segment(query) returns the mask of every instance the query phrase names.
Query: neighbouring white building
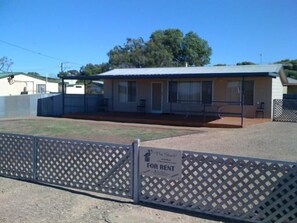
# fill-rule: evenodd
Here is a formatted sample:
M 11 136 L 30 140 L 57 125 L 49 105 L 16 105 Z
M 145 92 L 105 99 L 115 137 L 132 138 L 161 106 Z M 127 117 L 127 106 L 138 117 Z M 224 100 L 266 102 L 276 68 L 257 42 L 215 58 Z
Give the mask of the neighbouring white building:
M 38 76 L 21 73 L 3 73 L 1 74 L 0 75 L 0 96 L 18 95 L 23 94 L 36 94 L 51 93 L 55 93 L 59 92 L 59 87 L 60 79 L 43 77 L 44 76 Z

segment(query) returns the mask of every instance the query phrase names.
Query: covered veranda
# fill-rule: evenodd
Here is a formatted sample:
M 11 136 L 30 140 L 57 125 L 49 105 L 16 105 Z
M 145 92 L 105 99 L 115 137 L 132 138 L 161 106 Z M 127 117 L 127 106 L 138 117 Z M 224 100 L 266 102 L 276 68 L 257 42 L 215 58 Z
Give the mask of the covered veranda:
M 210 105 L 204 104 L 204 109 L 200 111 L 195 114 L 191 113 L 191 114 L 186 111 L 181 114 L 154 114 L 150 113 L 118 112 L 113 111 L 113 106 L 109 106 L 105 107 L 105 102 L 103 97 L 100 107 L 98 105 L 98 112 L 89 113 L 87 107 L 86 81 L 101 80 L 103 79 L 98 75 L 92 76 L 61 76 L 62 82 L 62 116 L 68 118 L 92 120 L 103 121 L 108 121 L 130 123 L 156 124 L 163 125 L 181 126 L 194 127 L 210 127 L 233 128 L 241 128 L 248 125 L 252 123 L 260 123 L 265 120 L 256 120 L 244 118 L 244 108 L 243 103 L 237 104 L 240 108 L 240 112 L 231 114 L 218 111 L 222 106 L 217 107 L 215 110 L 211 109 L 209 112 L 206 108 Z M 84 113 L 78 113 L 66 114 L 65 111 L 66 104 L 65 103 L 65 93 L 66 95 L 65 86 L 65 80 L 80 80 L 84 82 L 85 89 L 84 96 Z M 223 117 L 223 115 L 231 115 L 234 117 L 228 117 L 230 116 Z M 215 106 L 210 106 L 212 108 Z
M 89 113 L 87 107 L 86 81 L 101 81 L 105 78 L 99 75 L 95 75 L 93 76 L 61 76 L 62 82 L 62 116 L 68 118 L 92 120 L 131 123 L 156 124 L 161 125 L 183 126 L 192 127 L 211 127 L 234 128 L 238 128 L 257 123 L 261 123 L 269 119 L 255 119 L 244 118 L 244 108 L 243 103 L 239 103 L 236 105 L 240 108 L 240 112 L 229 114 L 231 113 L 225 113 L 221 110 L 227 102 L 213 101 L 211 105 L 201 102 L 203 109 L 195 113 L 190 113 L 186 110 L 178 113 L 169 113 L 157 114 L 138 112 L 115 112 L 112 105 L 105 105 L 105 103 L 110 103 L 105 101 L 106 98 L 102 98 L 101 105 L 98 106 L 98 112 Z M 83 81 L 85 86 L 84 99 L 84 106 L 85 108 L 83 113 L 65 113 L 67 104 L 65 104 L 65 80 L 79 80 Z M 244 82 L 244 77 L 242 79 Z

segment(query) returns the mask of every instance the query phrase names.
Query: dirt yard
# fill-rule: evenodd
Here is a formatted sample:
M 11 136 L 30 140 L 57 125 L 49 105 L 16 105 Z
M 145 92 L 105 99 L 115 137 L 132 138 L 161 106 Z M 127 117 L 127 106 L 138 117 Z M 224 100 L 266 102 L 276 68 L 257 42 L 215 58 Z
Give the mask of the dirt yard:
M 231 155 L 238 156 L 244 156 L 258 158 L 280 160 L 297 162 L 297 123 L 266 122 L 268 123 L 257 124 L 246 127 L 242 129 L 212 129 L 200 128 L 201 132 L 197 134 L 191 134 L 182 136 L 156 140 L 147 141 L 142 143 L 143 146 L 157 147 L 162 148 L 168 148 L 184 150 Z
M 57 120 L 61 123 L 54 129 L 45 127 L 54 126 L 55 119 L 41 119 L 37 121 L 27 120 L 0 120 L 0 131 L 52 136 L 85 139 L 99 141 L 103 139 L 115 143 L 127 143 L 136 138 L 142 138 L 142 145 L 153 147 L 182 149 L 195 151 L 255 157 L 297 161 L 297 123 L 266 123 L 252 126 L 242 129 L 234 129 L 180 128 L 160 126 L 133 125 L 113 123 L 101 123 L 89 121 L 74 121 L 76 128 L 67 120 Z M 0 177 L 0 222 L 34 222 L 72 222 L 76 223 L 85 222 L 106 222 L 111 223 L 124 222 L 140 222 L 147 223 L 162 222 L 201 223 L 230 222 L 204 216 L 200 216 L 149 207 L 142 205 L 135 205 L 131 201 L 115 197 L 110 197 L 102 194 L 85 192 L 79 193 L 73 190 L 64 190 Z M 73 129 L 79 129 L 80 134 Z
M 76 193 L 69 191 L 19 181 L 0 177 L 0 223 L 41 223 L 51 223 L 55 222 L 62 223 L 89 223 L 93 222 L 102 223 L 140 223 L 138 222 L 149 223 L 162 222 L 169 223 L 173 222 L 190 223 L 203 223 L 220 222 L 213 220 L 209 220 L 181 213 L 177 213 L 169 211 L 148 207 L 141 205 L 134 205 L 130 200 L 126 200 L 116 197 L 110 197 L 106 195 L 86 192 L 82 194 Z

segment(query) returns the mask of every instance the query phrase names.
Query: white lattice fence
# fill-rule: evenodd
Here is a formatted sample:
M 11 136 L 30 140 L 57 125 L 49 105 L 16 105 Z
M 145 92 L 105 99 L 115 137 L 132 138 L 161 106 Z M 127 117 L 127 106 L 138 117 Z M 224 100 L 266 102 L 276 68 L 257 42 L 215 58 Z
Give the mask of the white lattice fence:
M 36 137 L 23 135 L 0 133 L 0 176 L 4 176 L 19 179 L 42 183 L 52 184 L 110 194 L 123 197 L 132 198 L 132 161 L 133 155 L 132 146 L 126 145 L 121 145 L 63 139 L 40 137 Z
M 279 223 L 296 222 L 297 216 L 297 163 L 265 160 L 230 156 L 188 152 L 182 152 L 182 172 L 180 180 L 170 180 L 162 178 L 149 176 L 138 176 L 139 166 L 139 144 L 137 143 L 132 146 L 81 141 L 0 133 L 0 175 L 14 178 L 99 192 L 130 198 L 139 201 L 153 203 L 208 214 L 253 222 Z
M 183 152 L 182 169 L 182 180 L 170 180 L 162 178 L 147 176 L 141 176 L 140 185 L 140 201 L 154 203 L 192 211 L 254 222 L 296 222 L 297 216 L 297 170 L 296 163 L 275 162 L 271 161 L 207 154 L 188 152 Z
M 126 146 L 111 144 L 105 144 L 101 143 L 49 138 L 43 138 L 37 137 L 37 172 L 36 176 L 38 181 L 40 182 L 88 190 L 131 198 L 132 196 L 132 168 L 131 164 L 132 154 L 132 150 L 131 146 Z
M 13 134 L 6 134 L 0 133 L 0 175 L 15 178 L 22 179 L 33 180 L 33 173 L 34 141 L 34 137 L 30 136 L 21 135 Z

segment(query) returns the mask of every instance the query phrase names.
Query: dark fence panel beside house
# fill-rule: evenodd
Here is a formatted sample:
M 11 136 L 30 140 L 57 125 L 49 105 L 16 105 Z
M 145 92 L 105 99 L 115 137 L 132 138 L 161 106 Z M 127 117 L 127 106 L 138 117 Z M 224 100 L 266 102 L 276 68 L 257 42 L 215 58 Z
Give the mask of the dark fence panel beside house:
M 37 116 L 50 116 L 57 117 L 62 115 L 62 96 L 61 94 L 50 97 L 41 99 L 38 100 L 38 107 Z
M 103 95 L 89 95 L 69 94 L 65 94 L 64 97 L 64 114 L 81 113 L 94 113 L 99 111 L 100 110 L 100 106 L 103 102 Z M 53 116 L 55 117 L 63 115 L 63 97 L 61 94 L 52 97 L 38 100 L 38 116 Z
M 273 121 L 286 122 L 297 122 L 297 99 L 275 99 L 273 102 Z
M 297 100 L 297 94 L 283 94 L 283 99 L 286 100 Z

